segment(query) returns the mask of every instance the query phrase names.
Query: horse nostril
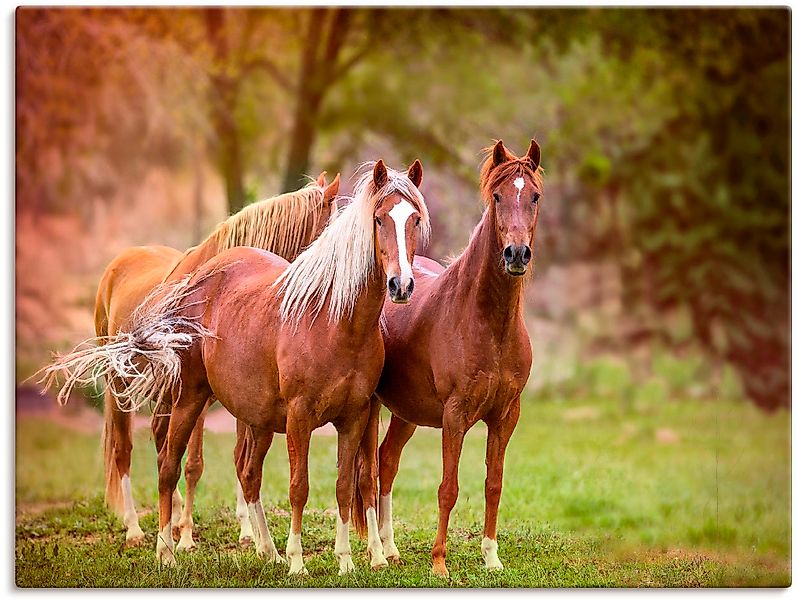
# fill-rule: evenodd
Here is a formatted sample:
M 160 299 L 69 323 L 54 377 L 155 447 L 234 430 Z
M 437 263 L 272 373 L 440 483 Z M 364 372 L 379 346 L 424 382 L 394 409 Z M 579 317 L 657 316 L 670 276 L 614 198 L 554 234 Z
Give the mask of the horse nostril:
M 414 279 L 410 279 L 410 280 L 407 286 L 406 293 L 407 296 L 411 295 L 414 289 Z
M 526 265 L 530 262 L 532 255 L 531 250 L 529 246 L 524 246 L 524 249 L 522 257 L 522 262 L 525 266 Z
M 513 247 L 511 246 L 507 246 L 504 250 L 503 255 L 504 259 L 507 263 L 512 262 L 514 256 Z
M 396 296 L 398 293 L 400 287 L 399 282 L 399 277 L 391 277 L 388 282 L 388 290 L 391 296 Z

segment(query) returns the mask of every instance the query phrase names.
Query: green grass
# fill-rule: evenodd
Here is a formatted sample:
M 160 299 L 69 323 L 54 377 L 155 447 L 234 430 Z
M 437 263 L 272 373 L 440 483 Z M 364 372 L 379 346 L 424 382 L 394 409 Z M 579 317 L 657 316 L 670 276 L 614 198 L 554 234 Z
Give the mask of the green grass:
M 404 563 L 378 572 L 369 570 L 363 542 L 352 536 L 356 573 L 339 578 L 333 553 L 334 525 L 335 437 L 315 436 L 311 448 L 311 489 L 302 537 L 309 577 L 290 578 L 284 566 L 263 565 L 251 550 L 238 550 L 234 510 L 233 435 L 206 434 L 206 472 L 201 482 L 195 513 L 197 552 L 178 556 L 178 568 L 160 569 L 154 556 L 157 522 L 154 448 L 147 432 L 137 434 L 132 480 L 147 539 L 143 548 L 124 549 L 123 526 L 103 505 L 99 436 L 79 434 L 39 420 L 23 419 L 17 424 L 17 468 L 16 583 L 22 587 L 100 586 L 307 587 L 360 586 L 413 587 L 789 586 L 791 582 L 790 413 L 765 415 L 746 403 L 698 401 L 622 402 L 599 400 L 581 404 L 526 398 L 519 425 L 509 445 L 499 520 L 499 555 L 507 569 L 497 575 L 485 572 L 479 552 L 483 514 L 485 428 L 479 424 L 467 436 L 460 469 L 460 494 L 451 522 L 448 562 L 451 580 L 432 577 L 430 553 L 436 526 L 436 493 L 441 467 L 439 431 L 421 429 L 406 447 L 394 492 L 395 530 Z M 283 554 L 288 531 L 288 470 L 284 436 L 278 436 L 265 463 L 263 498 L 273 536 Z

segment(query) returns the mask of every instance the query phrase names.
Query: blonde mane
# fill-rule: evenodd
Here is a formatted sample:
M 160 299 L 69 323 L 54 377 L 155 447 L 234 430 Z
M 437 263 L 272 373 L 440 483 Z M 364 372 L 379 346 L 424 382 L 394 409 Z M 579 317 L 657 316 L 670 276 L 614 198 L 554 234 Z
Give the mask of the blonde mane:
M 274 284 L 282 296 L 280 311 L 282 321 L 298 323 L 299 319 L 311 310 L 313 321 L 329 298 L 328 319 L 330 323 L 335 323 L 345 316 L 351 318 L 356 300 L 375 267 L 375 248 L 373 215 L 385 199 L 394 194 L 399 194 L 411 203 L 421 215 L 420 242 L 424 245 L 430 236 L 429 216 L 423 196 L 409 178 L 406 171 L 400 172 L 387 167 L 388 182 L 377 191 L 373 179 L 374 162 L 368 162 L 358 167 L 357 172 L 363 171 L 355 184 L 353 198 L 314 242 L 290 264 Z
M 239 246 L 250 246 L 270 251 L 290 260 L 302 250 L 302 242 L 317 228 L 323 207 L 324 189 L 312 180 L 304 188 L 253 203 L 219 224 L 203 243 L 216 242 L 218 254 L 227 249 Z

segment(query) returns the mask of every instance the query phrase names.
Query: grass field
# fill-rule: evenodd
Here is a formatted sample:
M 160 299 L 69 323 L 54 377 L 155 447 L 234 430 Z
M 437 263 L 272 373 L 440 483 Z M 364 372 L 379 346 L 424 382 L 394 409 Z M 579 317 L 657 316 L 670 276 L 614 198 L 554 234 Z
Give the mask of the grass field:
M 103 507 L 99 437 L 72 432 L 40 419 L 24 418 L 17 423 L 16 520 L 16 584 L 22 587 L 101 586 L 293 587 L 366 586 L 394 587 L 745 586 L 788 586 L 791 582 L 790 413 L 767 415 L 742 402 L 666 401 L 632 407 L 606 399 L 581 403 L 525 398 L 520 423 L 509 446 L 499 521 L 499 554 L 506 568 L 498 575 L 485 572 L 479 550 L 483 513 L 485 429 L 478 425 L 466 439 L 460 471 L 460 496 L 452 517 L 448 564 L 451 580 L 432 577 L 430 552 L 436 527 L 436 493 L 441 467 L 439 431 L 420 430 L 406 448 L 393 495 L 396 538 L 404 563 L 373 573 L 368 567 L 363 542 L 352 535 L 356 572 L 339 578 L 333 553 L 335 520 L 334 513 L 335 437 L 314 436 L 311 455 L 311 489 L 302 539 L 309 576 L 289 577 L 285 566 L 262 565 L 252 549 L 238 550 L 234 510 L 233 435 L 209 433 L 206 438 L 206 471 L 199 490 L 195 516 L 198 551 L 179 557 L 176 569 L 161 569 L 155 561 L 156 484 L 154 448 L 146 431 L 137 435 L 132 481 L 147 538 L 144 547 L 125 549 L 122 523 Z M 263 498 L 276 545 L 284 555 L 288 526 L 288 470 L 284 436 L 278 436 L 265 463 Z

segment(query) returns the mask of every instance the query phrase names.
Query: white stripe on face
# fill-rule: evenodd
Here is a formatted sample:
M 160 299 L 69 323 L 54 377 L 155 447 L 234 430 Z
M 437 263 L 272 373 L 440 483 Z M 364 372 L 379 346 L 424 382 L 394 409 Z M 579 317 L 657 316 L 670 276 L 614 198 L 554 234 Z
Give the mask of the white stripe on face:
M 519 206 L 520 203 L 520 194 L 522 190 L 523 190 L 525 186 L 525 182 L 523 177 L 519 177 L 514 180 L 513 184 L 518 190 L 516 201 Z
M 413 275 L 411 266 L 409 262 L 406 244 L 406 224 L 407 220 L 415 211 L 414 207 L 406 200 L 403 200 L 390 210 L 388 214 L 394 221 L 397 238 L 397 242 L 401 275 L 400 279 L 402 287 L 406 286 L 409 282 Z

